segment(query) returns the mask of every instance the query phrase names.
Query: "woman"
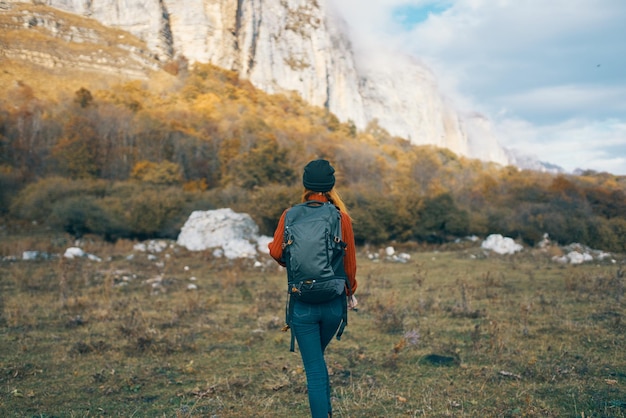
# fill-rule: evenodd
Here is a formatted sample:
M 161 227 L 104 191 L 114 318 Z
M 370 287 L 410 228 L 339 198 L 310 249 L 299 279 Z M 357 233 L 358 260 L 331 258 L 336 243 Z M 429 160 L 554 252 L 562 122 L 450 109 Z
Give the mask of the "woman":
M 317 304 L 308 304 L 298 300 L 294 301 L 291 326 L 299 347 L 306 375 L 310 409 L 313 418 L 324 418 L 332 416 L 330 393 L 330 383 L 324 355 L 325 349 L 337 332 L 342 321 L 345 304 L 343 297 L 347 297 L 348 309 L 354 309 L 358 303 L 354 295 L 357 287 L 356 274 L 356 252 L 351 219 L 342 200 L 334 188 L 335 180 L 334 169 L 327 160 L 320 159 L 309 162 L 304 168 L 303 179 L 304 190 L 302 202 L 312 201 L 331 202 L 340 210 L 341 234 L 346 246 L 344 258 L 344 269 L 348 279 L 346 293 L 328 302 Z M 269 247 L 270 255 L 280 264 L 285 266 L 282 256 L 286 213 L 288 209 L 283 212 Z

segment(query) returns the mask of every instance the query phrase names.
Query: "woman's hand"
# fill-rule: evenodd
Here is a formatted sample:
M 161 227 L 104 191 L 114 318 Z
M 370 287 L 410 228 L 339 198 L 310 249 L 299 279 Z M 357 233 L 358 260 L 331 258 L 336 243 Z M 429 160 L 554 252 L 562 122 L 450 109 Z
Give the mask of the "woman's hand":
M 352 295 L 348 297 L 348 309 L 351 310 L 356 310 L 357 304 L 358 306 L 358 301 L 356 297 L 353 295 Z

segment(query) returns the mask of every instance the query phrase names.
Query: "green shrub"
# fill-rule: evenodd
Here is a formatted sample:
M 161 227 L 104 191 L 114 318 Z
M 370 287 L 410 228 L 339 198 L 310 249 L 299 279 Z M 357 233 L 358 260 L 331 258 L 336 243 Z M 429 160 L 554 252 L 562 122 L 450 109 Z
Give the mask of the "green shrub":
M 211 208 L 211 203 L 206 201 L 202 193 L 187 193 L 177 187 L 160 186 L 148 183 L 130 182 L 108 183 L 103 181 L 85 180 L 71 180 L 60 178 L 51 178 L 29 185 L 20 193 L 11 206 L 11 213 L 18 218 L 47 223 L 50 227 L 61 229 L 77 237 L 87 233 L 97 234 L 111 240 L 122 237 L 133 238 L 166 237 L 175 238 L 191 210 Z
M 384 243 L 389 241 L 391 236 L 391 227 L 394 223 L 395 214 L 394 203 L 388 199 L 382 199 L 377 196 L 361 192 L 354 188 L 342 193 L 342 196 L 352 217 L 355 236 L 355 241 L 359 244 L 369 243 L 374 244 Z
M 626 239 L 623 238 L 626 237 L 626 219 L 620 218 L 612 218 L 607 221 L 608 226 L 612 233 L 610 234 L 607 233 L 604 239 L 605 247 L 598 247 L 610 251 L 622 253 L 626 253 Z
M 80 237 L 87 233 L 92 233 L 109 237 L 117 235 L 115 232 L 120 228 L 114 228 L 114 222 L 107 212 L 93 196 L 74 196 L 58 201 L 53 206 L 52 211 L 48 219 L 49 225 L 62 229 L 66 232 L 76 237 Z
M 88 196 L 101 197 L 106 193 L 107 183 L 102 180 L 73 180 L 57 177 L 53 177 L 30 184 L 21 191 L 11 205 L 10 212 L 15 217 L 32 221 L 45 222 L 48 218 L 57 203 L 67 198 L 79 196 Z
M 469 216 L 467 212 L 458 208 L 451 194 L 445 193 L 432 198 L 425 199 L 423 208 L 419 212 L 419 225 L 417 226 L 418 236 L 421 240 L 432 241 L 439 243 L 445 242 L 449 236 L 460 236 L 467 235 L 469 228 Z
M 272 236 L 283 211 L 292 205 L 300 202 L 302 189 L 301 187 L 292 187 L 277 185 L 270 185 L 268 186 L 256 189 L 251 194 L 251 199 L 237 206 L 236 210 L 240 212 L 248 213 L 253 219 L 259 227 L 260 234 Z
M 125 234 L 141 239 L 153 237 L 167 237 L 174 238 L 188 214 L 188 203 L 185 192 L 181 188 L 141 184 L 137 183 L 127 183 L 122 185 L 118 185 L 112 189 L 104 205 L 113 215 L 115 219 L 115 223 L 124 226 Z

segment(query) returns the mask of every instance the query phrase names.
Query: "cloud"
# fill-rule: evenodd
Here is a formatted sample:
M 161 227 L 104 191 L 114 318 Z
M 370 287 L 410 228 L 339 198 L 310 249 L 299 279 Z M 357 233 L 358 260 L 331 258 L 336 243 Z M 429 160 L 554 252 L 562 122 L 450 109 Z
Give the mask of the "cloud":
M 626 122 L 614 119 L 601 121 L 584 119 L 572 119 L 546 125 L 537 125 L 521 119 L 507 118 L 495 122 L 495 130 L 500 137 L 506 139 L 505 146 L 522 154 L 534 156 L 542 161 L 558 165 L 571 172 L 577 169 L 590 169 L 601 172 L 605 171 L 616 174 L 626 174 Z
M 580 117 L 596 117 L 600 118 L 615 117 L 626 114 L 626 86 L 571 84 L 567 85 L 554 85 L 542 86 L 525 90 L 516 91 L 502 96 L 495 96 L 491 98 L 493 104 L 503 109 L 509 108 L 538 122 L 566 118 L 575 116 Z
M 396 49 L 417 57 L 432 69 L 444 94 L 463 112 L 478 111 L 494 121 L 501 144 L 535 151 L 539 159 L 561 165 L 569 170 L 580 167 L 626 174 L 625 158 L 626 88 L 626 6 L 622 0 L 552 0 L 548 2 L 537 0 L 516 1 L 512 0 L 331 0 L 341 12 L 352 27 L 355 45 L 359 48 L 383 44 L 387 50 Z

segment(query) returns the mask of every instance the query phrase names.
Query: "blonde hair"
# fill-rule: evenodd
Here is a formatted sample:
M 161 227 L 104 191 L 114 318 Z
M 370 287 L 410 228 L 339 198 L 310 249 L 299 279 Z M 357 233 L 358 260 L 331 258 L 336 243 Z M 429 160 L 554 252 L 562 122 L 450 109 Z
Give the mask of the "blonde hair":
M 339 208 L 339 210 L 349 216 L 350 216 L 348 212 L 347 208 L 341 197 L 334 187 L 332 190 L 325 192 L 316 192 L 305 188 L 302 197 L 302 202 L 308 201 L 310 197 L 316 194 L 321 194 L 325 196 L 330 202 Z

